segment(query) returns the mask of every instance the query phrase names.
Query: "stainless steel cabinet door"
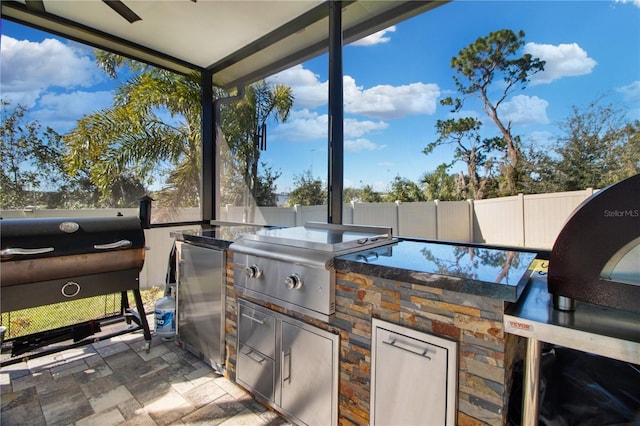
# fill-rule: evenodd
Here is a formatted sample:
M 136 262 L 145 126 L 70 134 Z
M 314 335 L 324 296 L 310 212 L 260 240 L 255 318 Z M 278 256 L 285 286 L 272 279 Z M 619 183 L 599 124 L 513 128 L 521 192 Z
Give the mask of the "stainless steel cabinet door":
M 382 327 L 375 327 L 372 366 L 372 378 L 371 409 L 372 425 L 453 425 L 455 417 L 455 394 L 457 375 L 452 373 L 457 369 L 456 342 L 446 341 L 448 347 L 431 343 L 409 336 L 406 332 L 419 333 L 405 328 L 403 333 L 398 333 Z M 427 336 L 431 339 L 444 340 L 434 336 Z
M 292 414 L 308 425 L 328 425 L 335 424 L 337 420 L 337 408 L 334 402 L 337 392 L 337 353 L 338 349 L 337 336 L 333 335 L 327 337 L 283 320 L 282 325 L 281 382 L 281 405 L 283 409 Z

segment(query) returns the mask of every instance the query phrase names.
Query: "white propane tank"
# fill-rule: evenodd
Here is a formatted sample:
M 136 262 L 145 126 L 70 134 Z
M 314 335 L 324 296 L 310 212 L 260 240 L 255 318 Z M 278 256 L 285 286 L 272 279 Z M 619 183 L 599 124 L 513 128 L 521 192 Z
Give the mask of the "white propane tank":
M 175 337 L 176 327 L 176 320 L 175 315 L 176 305 L 176 301 L 173 295 L 174 286 L 171 286 L 167 295 L 158 300 L 155 304 L 154 315 L 155 313 L 155 329 L 156 335 L 160 336 L 163 340 L 171 340 Z

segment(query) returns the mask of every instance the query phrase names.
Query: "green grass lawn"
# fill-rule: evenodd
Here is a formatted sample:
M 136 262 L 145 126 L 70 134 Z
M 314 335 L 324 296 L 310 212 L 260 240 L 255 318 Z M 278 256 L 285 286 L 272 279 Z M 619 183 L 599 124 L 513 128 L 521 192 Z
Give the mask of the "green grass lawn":
M 7 327 L 5 339 L 13 338 L 62 327 L 119 314 L 121 305 L 121 293 L 116 293 L 42 306 L 9 312 L 1 313 L 0 325 Z M 153 311 L 155 301 L 164 295 L 164 290 L 159 287 L 154 287 L 149 289 L 141 290 L 142 300 L 147 314 Z M 131 291 L 129 294 L 129 305 L 135 309 L 135 300 Z

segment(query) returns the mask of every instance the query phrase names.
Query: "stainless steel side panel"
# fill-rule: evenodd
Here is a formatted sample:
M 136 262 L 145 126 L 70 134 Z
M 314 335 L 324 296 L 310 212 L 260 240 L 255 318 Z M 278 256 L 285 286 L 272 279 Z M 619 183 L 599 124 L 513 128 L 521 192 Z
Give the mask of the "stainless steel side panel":
M 178 336 L 188 350 L 208 363 L 215 369 L 221 370 L 224 363 L 224 323 L 223 319 L 225 310 L 224 289 L 224 270 L 225 256 L 223 251 L 198 246 L 178 241 L 176 245 L 177 251 L 177 273 L 178 277 L 177 294 L 177 330 Z

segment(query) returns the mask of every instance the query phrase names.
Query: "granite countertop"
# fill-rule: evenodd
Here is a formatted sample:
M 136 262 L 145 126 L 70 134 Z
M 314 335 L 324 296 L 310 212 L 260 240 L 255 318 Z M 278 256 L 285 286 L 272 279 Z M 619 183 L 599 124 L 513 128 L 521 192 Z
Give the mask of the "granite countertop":
M 456 245 L 444 243 L 401 240 L 396 243 L 375 249 L 366 250 L 337 257 L 334 262 L 336 270 L 384 278 L 399 281 L 499 299 L 510 302 L 516 302 L 525 288 L 532 272 L 530 268 L 538 253 L 531 251 L 513 251 L 508 249 L 477 246 Z
M 510 302 L 516 302 L 526 287 L 532 272 L 532 264 L 538 254 L 534 251 L 520 251 L 484 246 L 405 240 L 401 239 L 392 244 L 339 256 L 334 259 L 335 270 L 355 273 L 454 291 L 499 299 Z M 212 224 L 210 228 L 173 231 L 170 235 L 179 241 L 185 241 L 212 249 L 225 250 L 243 234 L 254 233 L 267 227 L 261 225 L 218 222 Z

